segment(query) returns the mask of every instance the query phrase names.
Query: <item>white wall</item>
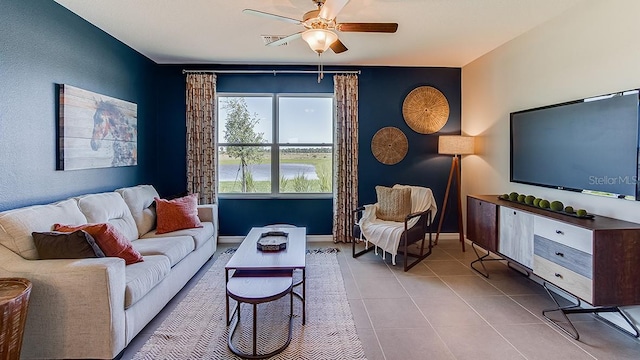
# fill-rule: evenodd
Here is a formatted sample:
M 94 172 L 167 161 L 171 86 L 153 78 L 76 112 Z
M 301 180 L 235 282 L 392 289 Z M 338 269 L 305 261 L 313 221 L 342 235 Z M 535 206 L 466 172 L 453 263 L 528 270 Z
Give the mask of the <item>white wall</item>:
M 640 202 L 611 199 L 513 183 L 509 183 L 509 116 L 510 112 L 629 89 L 640 88 L 640 49 L 637 26 L 640 22 L 640 0 L 587 0 L 548 22 L 526 33 L 463 67 L 462 132 L 479 138 L 478 155 L 466 156 L 462 162 L 462 194 L 500 194 L 514 191 L 556 200 L 597 214 L 640 223 Z M 640 307 L 626 308 L 640 323 Z

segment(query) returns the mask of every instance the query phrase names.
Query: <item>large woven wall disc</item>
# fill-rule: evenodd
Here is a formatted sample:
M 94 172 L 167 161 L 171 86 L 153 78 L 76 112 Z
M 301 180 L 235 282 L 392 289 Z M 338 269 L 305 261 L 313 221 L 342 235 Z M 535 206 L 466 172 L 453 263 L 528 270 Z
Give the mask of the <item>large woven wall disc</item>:
M 403 132 L 397 128 L 393 127 L 385 127 L 376 132 L 371 141 L 371 149 L 374 156 L 381 163 L 388 165 L 392 165 L 401 161 L 406 155 L 408 151 L 408 142 L 407 138 Z
M 447 99 L 438 89 L 428 86 L 422 86 L 414 89 L 407 95 L 404 101 L 402 110 L 405 121 L 412 130 L 422 134 L 430 134 L 439 131 L 447 122 L 449 115 L 449 105 Z

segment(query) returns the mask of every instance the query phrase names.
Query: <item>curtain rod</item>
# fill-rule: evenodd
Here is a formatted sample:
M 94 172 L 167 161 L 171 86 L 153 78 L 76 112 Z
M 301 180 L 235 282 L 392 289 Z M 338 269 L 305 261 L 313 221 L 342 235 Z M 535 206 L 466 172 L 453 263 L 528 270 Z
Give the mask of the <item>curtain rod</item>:
M 274 76 L 277 74 L 298 74 L 311 73 L 316 74 L 319 72 L 316 70 L 189 70 L 183 69 L 182 72 L 183 74 L 192 73 L 217 73 L 240 74 L 273 74 Z M 339 74 L 359 74 L 362 72 L 360 70 L 352 71 L 334 71 L 326 70 L 322 73 Z

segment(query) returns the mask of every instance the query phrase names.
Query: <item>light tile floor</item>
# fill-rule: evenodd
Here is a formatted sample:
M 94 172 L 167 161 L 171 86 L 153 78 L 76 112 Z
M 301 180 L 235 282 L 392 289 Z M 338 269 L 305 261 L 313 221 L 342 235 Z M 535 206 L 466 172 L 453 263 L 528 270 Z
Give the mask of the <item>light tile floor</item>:
M 607 359 L 640 359 L 640 341 L 602 322 L 592 315 L 570 315 L 580 333 L 580 341 L 575 341 L 558 330 L 542 317 L 541 310 L 554 306 L 542 287 L 499 262 L 489 263 L 490 278 L 486 279 L 470 269 L 469 263 L 476 258 L 469 245 L 466 252 L 462 252 L 459 241 L 441 239 L 431 256 L 407 272 L 402 271 L 401 263 L 402 257 L 398 256 L 398 265 L 392 266 L 389 255 L 384 261 L 372 252 L 355 259 L 351 255 L 351 244 L 337 244 L 341 251 L 338 258 L 357 331 L 369 360 L 416 359 Z M 124 352 L 121 359 L 130 359 L 194 285 L 222 250 L 238 245 L 221 244 L 216 254 L 151 323 L 141 331 Z M 312 242 L 307 247 L 314 248 L 337 246 L 332 243 Z
M 407 272 L 402 272 L 401 255 L 397 258 L 398 266 L 391 265 L 390 255 L 385 261 L 371 252 L 355 259 L 351 257 L 351 244 L 340 244 L 339 260 L 348 297 L 358 332 L 368 359 L 510 359 L 640 359 L 640 341 L 610 326 L 590 314 L 569 315 L 580 333 L 580 341 L 575 341 L 553 326 L 542 316 L 542 309 L 550 308 L 554 305 L 541 285 L 508 268 L 504 262 L 488 262 L 490 277 L 486 279 L 472 270 L 468 264 L 477 258 L 470 246 L 463 253 L 459 241 L 441 239 L 429 257 Z

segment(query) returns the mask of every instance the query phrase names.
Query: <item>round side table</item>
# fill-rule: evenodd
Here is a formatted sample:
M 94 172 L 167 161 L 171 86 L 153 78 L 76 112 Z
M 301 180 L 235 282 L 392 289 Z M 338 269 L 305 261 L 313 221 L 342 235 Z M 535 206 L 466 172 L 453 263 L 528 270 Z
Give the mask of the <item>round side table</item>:
M 32 285 L 29 280 L 22 278 L 0 278 L 0 359 L 19 359 L 20 355 L 29 299 Z

